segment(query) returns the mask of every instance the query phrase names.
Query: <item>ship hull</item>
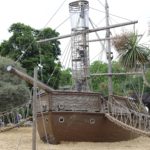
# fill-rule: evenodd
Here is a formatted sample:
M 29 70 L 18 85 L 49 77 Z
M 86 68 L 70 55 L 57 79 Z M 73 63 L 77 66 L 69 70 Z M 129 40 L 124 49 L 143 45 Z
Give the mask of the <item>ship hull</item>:
M 96 113 L 90 112 L 92 113 L 86 112 L 55 112 L 49 111 L 49 112 L 42 114 L 44 115 L 38 114 L 38 130 L 40 138 L 45 142 L 48 142 L 52 144 L 56 144 L 60 142 L 61 141 L 72 141 L 103 142 L 112 142 L 116 141 L 129 140 L 137 137 L 138 135 L 130 131 L 123 128 L 108 120 L 104 113 Z

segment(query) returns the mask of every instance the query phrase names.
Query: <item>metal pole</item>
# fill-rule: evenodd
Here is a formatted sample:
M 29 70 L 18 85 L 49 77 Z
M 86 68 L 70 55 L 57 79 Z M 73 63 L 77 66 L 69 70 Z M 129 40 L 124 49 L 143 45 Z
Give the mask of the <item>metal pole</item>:
M 107 45 L 106 46 L 107 53 L 108 65 L 108 72 L 110 75 L 108 77 L 108 92 L 109 98 L 110 100 L 110 96 L 113 94 L 112 79 L 112 74 L 111 76 L 112 72 L 112 63 L 111 62 L 112 58 L 111 53 L 112 55 L 111 50 L 110 35 L 110 28 L 107 28 L 106 31 L 106 37 L 108 40 L 106 42 Z M 107 0 L 105 2 L 106 19 L 106 27 L 110 26 L 109 25 L 109 7 L 107 1 Z
M 32 129 L 33 127 L 32 132 L 32 150 L 36 150 L 36 133 L 37 123 L 36 125 L 37 119 L 36 109 L 37 95 L 37 81 L 36 83 L 37 79 L 37 70 L 38 70 L 36 66 L 34 69 L 34 80 L 33 95 L 33 111 L 32 109 L 33 115 L 33 125 Z

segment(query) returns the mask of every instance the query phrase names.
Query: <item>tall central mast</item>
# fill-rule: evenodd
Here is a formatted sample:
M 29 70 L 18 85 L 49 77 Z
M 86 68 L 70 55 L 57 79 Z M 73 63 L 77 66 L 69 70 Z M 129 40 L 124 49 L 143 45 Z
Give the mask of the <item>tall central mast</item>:
M 112 61 L 111 63 L 112 59 L 111 45 L 110 40 L 110 30 L 109 27 L 106 31 L 106 37 L 108 40 L 106 42 L 107 58 L 108 62 L 108 72 L 110 75 L 108 77 L 108 90 L 109 98 L 110 100 L 110 96 L 113 94 L 112 81 L 112 74 L 111 76 L 112 70 Z M 107 1 L 108 0 L 105 1 L 105 5 L 106 19 L 106 27 L 109 26 L 109 7 Z
M 80 1 L 76 1 L 69 4 L 69 9 L 71 17 L 71 29 L 72 27 L 71 33 L 72 31 L 71 42 L 72 60 L 72 74 L 74 86 L 73 89 L 77 91 L 89 91 L 89 46 L 87 41 L 89 40 L 88 37 L 88 33 L 82 31 L 85 31 L 89 29 L 88 23 L 89 21 L 89 17 L 88 13 L 89 9 L 89 5 L 88 1 L 84 0 L 78 0 Z M 80 33 L 78 32 L 84 32 L 81 34 L 77 34 L 75 33 Z

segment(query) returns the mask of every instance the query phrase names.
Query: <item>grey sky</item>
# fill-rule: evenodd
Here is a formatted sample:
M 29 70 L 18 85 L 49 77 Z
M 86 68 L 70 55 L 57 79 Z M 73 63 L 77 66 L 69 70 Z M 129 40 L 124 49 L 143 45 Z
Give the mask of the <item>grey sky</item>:
M 5 39 L 8 35 L 7 36 L 7 31 L 11 24 L 17 22 L 22 22 L 36 28 L 43 28 L 46 23 L 63 1 L 64 0 L 3 0 L 2 2 L 1 0 L 0 11 L 0 23 L 1 21 L 0 28 L 0 40 Z M 148 22 L 150 15 L 149 7 L 150 5 L 150 1 L 148 0 L 108 0 L 110 8 L 110 13 L 123 17 L 134 20 L 138 19 L 140 28 L 143 26 L 145 27 L 147 22 Z M 55 18 L 54 17 L 53 21 L 48 25 L 56 27 L 59 23 L 60 21 L 64 19 L 69 15 L 68 12 L 68 3 L 72 1 L 73 0 L 66 0 L 65 4 L 64 5 L 56 17 L 58 17 L 57 19 Z M 103 10 L 103 9 L 98 1 L 100 1 L 98 0 L 89 0 L 90 6 L 98 9 Z M 104 0 L 99 0 L 102 1 L 100 2 L 104 4 Z M 101 17 L 100 15 L 99 17 L 97 12 L 97 17 L 101 18 Z M 142 23 L 144 22 L 145 24 Z
M 63 0 L 3 0 L 2 2 L 1 0 L 0 11 L 0 42 L 5 39 L 6 39 L 11 35 L 8 33 L 8 29 L 13 23 L 20 22 L 29 25 L 34 28 L 40 29 L 45 27 L 46 24 L 51 17 L 61 4 L 62 4 Z M 126 18 L 130 20 L 138 20 L 139 22 L 137 26 L 136 24 L 136 29 L 143 33 L 148 30 L 148 26 L 147 24 L 150 19 L 150 11 L 149 9 L 150 5 L 150 1 L 148 0 L 108 0 L 109 5 L 110 9 L 110 13 Z M 104 4 L 105 0 L 89 0 L 90 6 L 91 7 L 90 12 L 90 17 L 96 25 L 98 22 L 100 27 L 105 25 L 105 23 L 103 19 L 105 17 L 104 14 L 94 10 L 91 8 L 98 9 L 104 12 L 104 8 L 100 3 Z M 66 0 L 66 1 L 61 9 L 58 13 L 48 25 L 48 27 L 56 28 L 63 21 L 69 16 L 68 3 L 74 1 L 72 0 Z M 62 35 L 67 34 L 65 33 L 70 33 L 70 23 L 68 20 L 65 24 L 60 27 L 59 27 L 57 31 Z M 126 22 L 126 20 L 124 20 L 114 17 L 113 16 L 111 22 L 112 24 L 122 22 Z M 62 46 L 64 47 L 66 42 L 62 42 Z M 100 21 L 102 21 L 101 25 Z

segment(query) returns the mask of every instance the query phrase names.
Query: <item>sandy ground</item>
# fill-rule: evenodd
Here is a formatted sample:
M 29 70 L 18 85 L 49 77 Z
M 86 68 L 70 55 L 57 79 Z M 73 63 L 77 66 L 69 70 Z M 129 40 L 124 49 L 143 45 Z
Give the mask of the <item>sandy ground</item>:
M 146 137 L 140 137 L 136 139 L 128 141 L 118 142 L 106 143 L 108 142 L 103 143 L 99 142 L 98 143 L 90 142 L 61 142 L 61 144 L 57 145 L 44 144 L 38 137 L 37 142 L 37 150 L 150 150 L 150 138 Z M 5 133 L 0 133 L 0 150 L 31 150 L 32 148 L 32 128 L 28 127 L 24 127 L 26 128 L 17 128 L 10 131 L 4 132 Z

